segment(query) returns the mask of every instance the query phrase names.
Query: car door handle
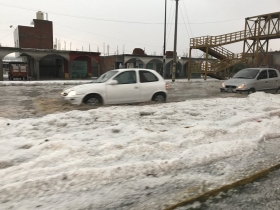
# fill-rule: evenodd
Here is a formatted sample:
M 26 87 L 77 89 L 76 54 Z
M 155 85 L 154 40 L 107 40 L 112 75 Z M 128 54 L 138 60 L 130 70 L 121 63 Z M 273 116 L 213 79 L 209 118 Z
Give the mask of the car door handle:
M 140 88 L 136 86 L 135 89 L 136 89 Z
M 267 80 L 266 83 L 268 83 Z

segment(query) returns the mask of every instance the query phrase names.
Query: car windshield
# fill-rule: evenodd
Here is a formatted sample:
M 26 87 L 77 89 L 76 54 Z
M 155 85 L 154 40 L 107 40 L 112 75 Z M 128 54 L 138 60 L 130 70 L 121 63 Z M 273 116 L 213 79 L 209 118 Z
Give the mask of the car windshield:
M 107 72 L 101 75 L 98 79 L 93 81 L 95 83 L 104 83 L 105 82 L 117 73 L 119 72 L 117 71 L 110 71 L 108 72 Z
M 233 77 L 234 78 L 239 78 L 252 79 L 256 77 L 260 70 L 258 69 L 244 69 L 236 73 Z

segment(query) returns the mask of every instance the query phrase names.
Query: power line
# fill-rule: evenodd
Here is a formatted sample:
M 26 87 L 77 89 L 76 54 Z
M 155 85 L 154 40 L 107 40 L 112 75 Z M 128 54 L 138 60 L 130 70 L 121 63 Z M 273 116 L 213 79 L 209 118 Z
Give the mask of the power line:
M 11 23 L 18 22 L 29 21 L 31 20 L 15 20 L 17 21 L 12 21 L 0 22 L 0 24 L 9 23 L 10 24 Z
M 191 38 L 189 34 L 187 26 L 185 22 L 185 21 L 181 8 L 181 6 L 179 6 L 183 20 L 185 24 L 186 30 L 189 38 Z M 186 53 L 187 53 L 187 52 L 186 51 Z
M 123 23 L 138 24 L 153 25 L 160 24 L 164 24 L 162 23 L 157 23 L 145 22 L 129 21 L 118 20 L 106 19 L 90 17 L 81 16 L 65 14 L 61 13 L 51 12 L 47 12 L 50 14 L 63 16 L 76 18 L 87 19 L 91 19 L 100 21 L 115 22 Z M 31 8 L 23 7 L 12 5 L 4 4 L 0 4 L 0 5 L 8 7 L 16 8 L 21 9 L 33 11 L 39 11 Z
M 172 18 L 175 14 L 175 10 L 174 9 L 172 15 L 169 16 L 169 22 L 170 20 L 171 19 L 171 20 L 173 24 L 173 18 L 172 20 L 171 17 Z M 168 42 L 171 30 L 171 26 L 170 25 L 167 39 L 167 44 Z M 169 14 L 171 14 L 171 10 L 173 5 L 172 3 Z
M 47 12 L 47 13 L 55 15 L 70 17 L 74 18 L 89 19 L 100 21 L 124 23 L 133 24 L 153 25 L 162 25 L 165 23 L 154 23 L 148 22 L 130 21 L 117 20 L 107 19 L 97 18 L 91 17 L 79 16 L 66 14 L 53 12 Z M 208 22 L 192 23 L 188 23 L 191 24 L 209 24 L 218 23 L 235 21 L 239 20 L 243 20 L 245 18 L 238 18 L 240 19 L 236 19 L 217 21 Z M 30 8 L 17 6 L 13 5 L 4 4 L 0 4 L 0 5 L 8 7 L 16 8 L 21 9 L 33 11 L 38 11 L 38 10 Z M 168 25 L 173 23 L 167 23 Z M 178 23 L 181 24 L 185 24 L 183 23 Z
M 187 11 L 186 6 L 183 0 L 184 8 L 186 13 L 187 21 L 188 22 L 191 34 L 192 38 L 193 36 L 192 30 L 190 25 Z
M 7 34 L 7 35 L 0 39 L 0 41 L 1 41 L 6 38 L 11 34 L 13 33 L 13 31 Z
M 144 45 L 154 47 L 161 48 L 163 48 L 155 45 L 151 45 L 137 42 L 135 42 L 126 40 L 113 37 L 107 36 L 108 35 L 103 35 L 95 33 L 94 33 L 87 31 L 72 27 L 63 25 L 61 24 L 55 23 L 58 25 L 69 28 L 85 32 L 91 34 L 97 35 L 103 37 L 105 37 L 118 40 L 127 42 L 135 44 Z
M 191 31 L 191 36 L 194 37 L 192 31 L 189 21 L 188 15 L 185 3 L 184 4 L 184 0 L 183 3 L 186 14 L 188 24 L 189 22 L 190 33 Z M 196 56 L 198 57 L 197 51 L 195 51 Z M 186 28 L 187 28 L 187 27 L 185 24 Z M 180 9 L 181 9 L 181 8 L 180 7 Z M 183 17 L 183 19 L 184 19 L 184 18 Z M 189 45 L 189 47 L 190 47 L 190 46 Z M 187 53 L 187 52 L 186 51 L 186 53 Z M 188 54 L 188 56 L 189 56 L 189 55 Z
M 179 6 L 181 13 L 184 23 L 184 24 L 186 28 L 187 33 L 189 38 L 191 38 L 189 34 L 187 26 L 185 22 L 185 21 L 181 8 L 181 6 Z

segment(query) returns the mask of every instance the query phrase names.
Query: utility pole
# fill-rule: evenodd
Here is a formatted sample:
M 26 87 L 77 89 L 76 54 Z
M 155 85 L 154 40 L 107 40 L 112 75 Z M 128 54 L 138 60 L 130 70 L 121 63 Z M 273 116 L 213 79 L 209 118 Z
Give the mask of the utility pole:
M 165 71 L 166 65 L 165 67 L 166 55 L 166 20 L 167 4 L 167 0 L 165 0 L 165 11 L 164 26 L 164 39 L 163 54 L 163 62 L 162 75 L 164 79 L 165 77 L 165 73 L 166 69 Z
M 175 80 L 176 67 L 177 61 L 177 31 L 178 15 L 178 1 L 180 0 L 175 0 L 176 2 L 176 7 L 175 22 L 175 26 L 174 41 L 174 45 L 173 58 L 173 62 L 172 77 L 172 82 L 176 81 Z

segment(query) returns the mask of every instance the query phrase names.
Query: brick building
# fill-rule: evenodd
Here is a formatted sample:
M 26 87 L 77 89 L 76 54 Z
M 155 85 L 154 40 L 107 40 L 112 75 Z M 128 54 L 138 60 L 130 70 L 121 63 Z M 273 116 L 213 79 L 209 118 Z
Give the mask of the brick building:
M 21 48 L 25 48 L 46 49 L 53 49 L 53 25 L 52 21 L 44 20 L 42 15 L 41 17 L 38 15 L 39 11 L 37 14 L 37 19 L 33 19 L 33 22 L 32 22 L 34 26 L 31 27 L 27 26 L 18 26 L 14 33 L 15 48 L 16 47 Z

